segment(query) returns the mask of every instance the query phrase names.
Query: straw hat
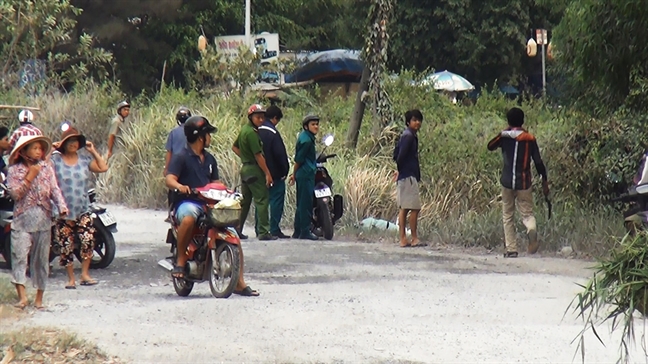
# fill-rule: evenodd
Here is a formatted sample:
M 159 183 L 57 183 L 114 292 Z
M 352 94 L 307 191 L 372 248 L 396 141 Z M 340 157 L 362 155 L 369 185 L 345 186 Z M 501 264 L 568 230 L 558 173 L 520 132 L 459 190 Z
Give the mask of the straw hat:
M 64 152 L 64 146 L 66 141 L 71 138 L 76 137 L 79 142 L 79 149 L 85 148 L 86 144 L 86 137 L 79 132 L 78 130 L 71 126 L 62 133 L 59 146 L 57 150 L 62 153 Z
M 43 148 L 44 155 L 43 153 L 42 159 L 44 160 L 50 152 L 52 143 L 50 139 L 42 135 L 38 136 L 21 136 L 16 143 L 10 155 L 9 160 L 9 164 L 11 165 L 15 164 L 21 150 L 26 146 L 33 142 L 40 142 Z

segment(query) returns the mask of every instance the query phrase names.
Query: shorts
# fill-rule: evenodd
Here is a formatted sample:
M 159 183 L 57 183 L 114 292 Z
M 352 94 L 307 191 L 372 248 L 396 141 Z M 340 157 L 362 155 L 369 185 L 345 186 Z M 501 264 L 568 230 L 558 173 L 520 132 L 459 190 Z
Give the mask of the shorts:
M 399 209 L 412 210 L 421 210 L 421 203 L 419 191 L 419 187 L 418 182 L 415 177 L 409 177 L 397 181 L 397 201 Z
M 203 206 L 197 202 L 189 201 L 182 201 L 176 209 L 175 214 L 177 221 L 182 221 L 186 217 L 190 216 L 196 220 L 204 214 Z

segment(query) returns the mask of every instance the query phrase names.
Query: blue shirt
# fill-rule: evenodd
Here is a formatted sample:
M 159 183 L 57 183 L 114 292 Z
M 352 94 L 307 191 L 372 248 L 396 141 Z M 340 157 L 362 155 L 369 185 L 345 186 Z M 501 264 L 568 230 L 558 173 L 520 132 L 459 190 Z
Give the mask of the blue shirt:
M 408 127 L 401 135 L 398 145 L 398 153 L 396 161 L 398 172 L 398 181 L 410 177 L 414 177 L 418 181 L 420 181 L 420 169 L 418 147 L 418 139 L 416 133 Z
M 197 188 L 202 187 L 214 181 L 219 179 L 218 167 L 216 159 L 207 151 L 203 149 L 204 161 L 186 144 L 185 147 L 178 153 L 172 156 L 168 169 L 168 173 L 178 177 L 178 182 L 191 188 Z
M 172 154 L 176 154 L 183 150 L 187 144 L 187 140 L 184 131 L 184 125 L 180 125 L 171 130 L 168 136 L 165 147 L 168 152 L 169 150 Z
M 316 158 L 315 135 L 304 129 L 299 135 L 296 143 L 295 162 L 299 163 L 299 167 L 295 174 L 295 178 L 302 178 L 304 177 L 309 178 L 315 175 L 316 169 Z

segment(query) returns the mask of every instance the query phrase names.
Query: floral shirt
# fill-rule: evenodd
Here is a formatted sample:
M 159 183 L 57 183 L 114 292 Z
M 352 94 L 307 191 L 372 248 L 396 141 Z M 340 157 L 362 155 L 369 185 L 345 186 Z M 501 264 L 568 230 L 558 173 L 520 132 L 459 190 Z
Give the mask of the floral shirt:
M 23 163 L 18 163 L 10 166 L 7 181 L 7 187 L 11 196 L 14 201 L 14 218 L 12 224 L 12 228 L 16 230 L 33 231 L 45 230 L 50 229 L 51 225 L 47 225 L 40 228 L 34 225 L 42 225 L 44 217 L 51 222 L 53 209 L 52 202 L 57 205 L 59 211 L 67 209 L 63 196 L 57 182 L 53 166 L 50 161 L 38 161 L 41 168 L 39 173 L 30 185 L 24 180 L 30 168 Z

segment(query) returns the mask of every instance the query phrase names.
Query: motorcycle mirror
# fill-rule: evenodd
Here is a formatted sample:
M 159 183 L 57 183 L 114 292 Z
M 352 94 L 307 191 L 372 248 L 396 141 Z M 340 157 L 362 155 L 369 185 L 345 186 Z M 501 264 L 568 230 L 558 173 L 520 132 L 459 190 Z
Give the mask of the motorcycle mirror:
M 328 146 L 332 145 L 332 144 L 334 140 L 334 136 L 332 134 L 328 134 L 324 136 L 322 140 L 324 144 L 324 145 L 328 147 Z

